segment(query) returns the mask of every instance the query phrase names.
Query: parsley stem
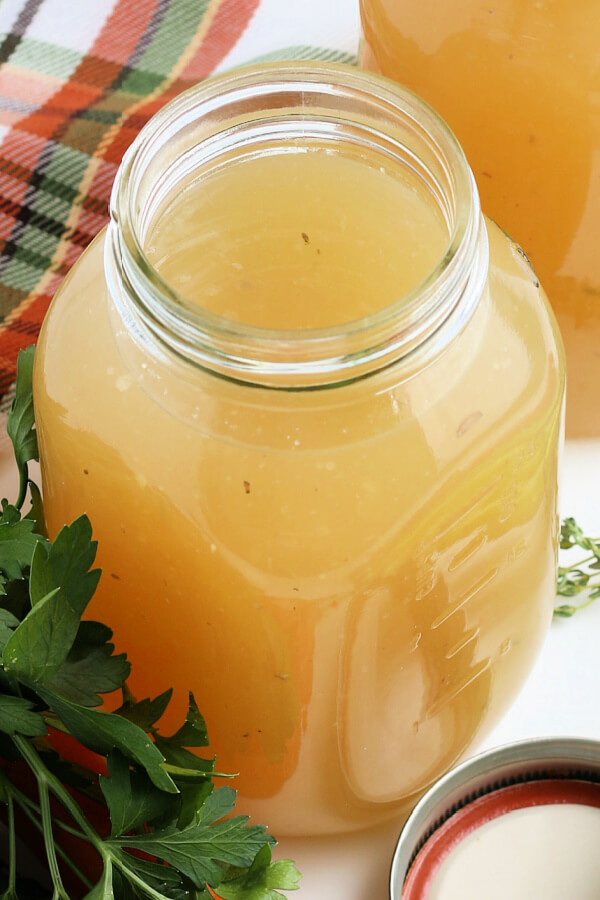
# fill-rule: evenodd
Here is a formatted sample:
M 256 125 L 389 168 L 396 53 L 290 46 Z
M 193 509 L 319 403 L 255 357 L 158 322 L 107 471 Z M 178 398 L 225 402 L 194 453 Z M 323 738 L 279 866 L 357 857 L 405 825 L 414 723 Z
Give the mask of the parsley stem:
M 38 789 L 40 793 L 40 805 L 42 816 L 42 824 L 44 828 L 44 845 L 46 849 L 46 857 L 48 861 L 48 866 L 54 887 L 54 892 L 55 896 L 64 898 L 62 900 L 69 900 L 69 896 L 66 891 L 63 884 L 56 856 L 56 847 L 54 843 L 54 832 L 52 828 L 52 811 L 50 808 L 50 793 L 45 778 L 42 776 L 38 778 Z
M 72 818 L 80 827 L 85 837 L 95 848 L 102 857 L 106 858 L 106 851 L 102 840 L 85 816 L 77 803 L 59 780 L 48 770 L 32 744 L 25 738 L 19 735 L 13 735 L 13 741 L 38 779 L 43 777 L 50 790 L 59 801 Z
M 26 463 L 19 469 L 19 493 L 15 505 L 17 509 L 21 510 L 26 498 L 28 483 L 28 467 Z
M 6 801 L 7 805 L 8 827 L 9 855 L 9 872 L 7 892 L 9 896 L 16 895 L 16 841 L 14 815 L 14 808 L 12 796 L 9 792 Z
M 56 855 L 52 823 L 52 814 L 50 806 L 50 796 L 48 786 L 42 774 L 39 778 L 35 772 L 38 782 L 38 788 L 40 797 L 41 817 L 43 828 L 44 843 L 50 872 L 54 886 L 54 895 L 63 898 L 63 900 L 69 900 L 69 896 L 63 885 Z
M 11 790 L 17 802 L 21 807 L 24 814 L 29 820 L 39 831 L 43 832 L 43 826 L 32 810 L 32 807 L 37 808 L 37 804 L 32 803 L 26 796 L 12 786 Z M 60 845 L 56 842 L 56 851 L 58 856 L 66 863 L 85 886 L 89 890 L 93 887 L 92 883 Z M 73 834 L 81 835 L 73 830 Z M 54 820 L 59 824 L 58 820 Z M 28 802 L 22 802 L 23 800 Z
M 17 789 L 11 786 L 11 790 L 13 795 L 23 810 L 27 807 L 31 811 L 40 814 L 40 807 L 30 798 Z M 83 840 L 87 840 L 87 836 L 80 830 L 72 827 L 58 818 L 54 817 L 54 822 L 56 826 L 78 838 Z

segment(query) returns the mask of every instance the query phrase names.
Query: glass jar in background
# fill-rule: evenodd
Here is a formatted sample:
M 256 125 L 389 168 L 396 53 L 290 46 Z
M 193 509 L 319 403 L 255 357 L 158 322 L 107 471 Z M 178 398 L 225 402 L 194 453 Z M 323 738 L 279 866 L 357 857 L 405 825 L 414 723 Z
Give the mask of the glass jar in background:
M 568 370 L 567 435 L 575 437 L 600 436 L 600 402 L 596 388 L 600 379 L 600 255 L 597 248 L 600 227 L 600 5 L 594 0 L 454 0 L 419 0 L 360 0 L 364 39 L 362 64 L 410 87 L 436 108 L 458 137 L 476 177 L 483 208 L 524 247 L 542 281 L 556 313 L 565 344 Z
M 46 512 L 51 533 L 84 511 L 92 521 L 104 575 L 88 613 L 108 623 L 133 662 L 132 688 L 137 696 L 154 696 L 173 684 L 181 715 L 191 689 L 205 717 L 220 770 L 238 772 L 239 808 L 269 823 L 278 835 L 338 832 L 367 826 L 410 808 L 415 798 L 496 722 L 522 684 L 551 619 L 555 587 L 557 458 L 561 436 L 564 376 L 560 337 L 537 278 L 519 248 L 481 214 L 475 184 L 459 145 L 439 117 L 408 90 L 346 66 L 290 64 L 245 69 L 205 83 L 171 103 L 148 124 L 125 157 L 113 191 L 111 225 L 84 254 L 62 286 L 44 323 L 36 356 L 34 387 Z

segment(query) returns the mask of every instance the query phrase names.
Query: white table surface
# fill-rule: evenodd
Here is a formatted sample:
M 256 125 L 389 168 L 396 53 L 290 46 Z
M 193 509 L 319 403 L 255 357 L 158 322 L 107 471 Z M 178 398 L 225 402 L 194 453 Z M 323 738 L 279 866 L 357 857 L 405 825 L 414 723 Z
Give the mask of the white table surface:
M 533 671 L 513 706 L 490 735 L 474 752 L 516 740 L 534 737 L 565 735 L 600 739 L 600 600 L 571 618 L 554 621 Z M 390 862 L 399 831 L 399 824 L 392 822 L 376 829 L 348 836 L 311 839 L 281 839 L 275 855 L 294 858 L 303 874 L 300 892 L 288 896 L 305 900 L 387 900 L 389 893 L 388 880 Z M 600 440 L 567 442 L 562 465 L 561 511 L 563 516 L 573 515 L 588 534 L 600 535 Z M 10 452 L 5 443 L 0 454 L 0 496 L 15 497 L 16 478 Z

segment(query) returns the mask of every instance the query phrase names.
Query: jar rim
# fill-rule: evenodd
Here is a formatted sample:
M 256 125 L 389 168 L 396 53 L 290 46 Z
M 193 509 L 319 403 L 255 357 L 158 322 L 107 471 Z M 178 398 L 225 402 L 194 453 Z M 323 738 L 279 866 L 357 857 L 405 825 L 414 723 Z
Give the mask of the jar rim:
M 206 80 L 182 93 L 164 107 L 145 125 L 126 153 L 116 177 L 111 197 L 111 219 L 106 247 L 106 269 L 112 295 L 133 305 L 139 323 L 179 356 L 233 380 L 291 388 L 320 387 L 356 379 L 407 357 L 452 319 L 451 334 L 462 328 L 481 293 L 487 274 L 487 241 L 474 179 L 458 140 L 439 115 L 413 92 L 381 76 L 345 64 L 297 61 L 246 66 Z M 439 259 L 422 280 L 390 303 L 365 316 L 344 323 L 314 328 L 292 329 L 266 328 L 231 320 L 191 302 L 166 281 L 147 257 L 141 232 L 140 187 L 150 165 L 169 144 L 175 144 L 183 130 L 209 117 L 217 119 L 228 109 L 243 109 L 244 104 L 262 102 L 265 116 L 269 114 L 268 97 L 276 93 L 287 97 L 313 95 L 340 107 L 352 101 L 366 118 L 369 112 L 372 132 L 388 139 L 395 119 L 412 130 L 445 167 L 453 206 L 447 245 Z M 310 105 L 294 107 L 294 119 L 300 122 L 310 114 Z M 227 123 L 224 115 L 211 139 L 218 141 Z M 340 112 L 340 122 L 356 119 L 348 110 Z

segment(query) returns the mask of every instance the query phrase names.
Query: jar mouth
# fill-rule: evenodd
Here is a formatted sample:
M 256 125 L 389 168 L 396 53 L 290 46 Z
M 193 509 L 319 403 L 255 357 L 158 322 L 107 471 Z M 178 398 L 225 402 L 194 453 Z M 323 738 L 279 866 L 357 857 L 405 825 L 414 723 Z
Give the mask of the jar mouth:
M 139 333 L 148 332 L 164 347 L 196 365 L 227 378 L 261 386 L 297 389 L 324 387 L 359 379 L 409 356 L 442 330 L 446 341 L 465 325 L 481 293 L 487 276 L 487 241 L 473 175 L 454 135 L 435 111 L 410 91 L 382 77 L 340 64 L 291 62 L 246 67 L 206 81 L 178 96 L 153 117 L 126 152 L 112 191 L 106 257 L 107 280 L 114 300 Z M 200 165 L 216 164 L 235 148 L 261 140 L 310 140 L 312 135 L 372 147 L 397 163 L 408 166 L 425 184 L 440 209 L 448 228 L 448 244 L 437 262 L 420 282 L 390 303 L 365 316 L 339 325 L 297 329 L 266 328 L 234 321 L 193 303 L 164 279 L 144 250 L 146 232 L 164 196 Z

